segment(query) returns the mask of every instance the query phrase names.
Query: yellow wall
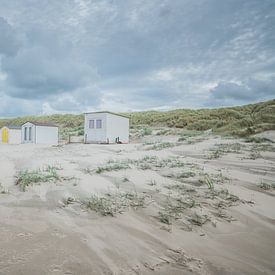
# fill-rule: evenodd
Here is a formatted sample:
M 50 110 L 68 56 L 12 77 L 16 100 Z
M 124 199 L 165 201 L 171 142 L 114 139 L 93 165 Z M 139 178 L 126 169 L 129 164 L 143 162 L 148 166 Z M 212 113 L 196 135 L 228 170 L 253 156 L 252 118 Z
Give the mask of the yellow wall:
M 3 128 L 2 131 L 2 142 L 4 143 L 8 143 L 8 129 L 7 128 Z

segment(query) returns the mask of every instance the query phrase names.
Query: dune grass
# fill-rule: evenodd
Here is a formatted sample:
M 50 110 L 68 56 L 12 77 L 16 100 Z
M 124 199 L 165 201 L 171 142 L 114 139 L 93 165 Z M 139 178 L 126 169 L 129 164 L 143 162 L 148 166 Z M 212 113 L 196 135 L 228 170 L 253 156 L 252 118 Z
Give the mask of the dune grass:
M 130 209 L 130 208 L 136 210 L 145 206 L 145 195 L 140 195 L 136 192 L 116 192 L 114 193 L 108 193 L 101 196 L 97 195 L 93 195 L 87 199 L 82 201 L 82 205 L 87 209 L 91 210 L 103 216 L 114 216 L 117 214 L 122 213 Z
M 0 194 L 9 194 L 9 190 L 6 188 L 2 186 L 1 181 L 0 184 Z
M 43 170 L 39 169 L 31 171 L 27 170 L 21 171 L 19 173 L 16 181 L 16 185 L 19 185 L 21 189 L 25 192 L 27 187 L 36 183 L 38 183 L 56 181 L 60 180 L 60 178 L 56 171 L 57 170 L 52 167 L 49 168 L 45 170 Z
M 97 167 L 95 171 L 98 175 L 99 174 L 106 172 L 116 171 L 128 169 L 130 168 L 129 163 L 128 165 L 127 161 L 122 161 L 116 160 L 118 161 L 112 160 L 110 160 L 105 164 Z
M 130 119 L 130 126 L 132 130 L 137 129 L 139 137 L 153 134 L 153 127 L 167 127 L 171 129 L 183 129 L 183 141 L 187 137 L 186 130 L 191 132 L 204 131 L 210 129 L 215 133 L 245 137 L 267 130 L 275 130 L 275 99 L 267 101 L 255 104 L 251 104 L 242 106 L 214 109 L 203 109 L 197 110 L 185 109 L 181 109 L 163 112 L 159 111 L 150 111 L 125 113 Z M 28 121 L 51 122 L 59 126 L 61 139 L 67 139 L 69 135 L 83 135 L 84 119 L 84 114 L 77 115 L 67 114 L 63 115 L 59 114 L 48 116 L 33 116 L 5 119 L 0 119 L 0 128 L 8 124 L 22 124 Z M 162 129 L 155 134 L 159 135 L 172 133 L 169 129 Z
M 267 191 L 270 190 L 275 189 L 275 183 L 269 183 L 262 181 L 261 182 L 259 185 L 259 187 L 263 190 Z
M 24 193 L 27 189 L 27 187 L 36 184 L 50 182 L 56 182 L 66 180 L 71 180 L 76 178 L 74 177 L 63 177 L 59 175 L 57 171 L 62 169 L 61 167 L 48 165 L 46 168 L 33 170 L 24 170 L 20 171 L 16 179 L 16 185 L 18 185 Z

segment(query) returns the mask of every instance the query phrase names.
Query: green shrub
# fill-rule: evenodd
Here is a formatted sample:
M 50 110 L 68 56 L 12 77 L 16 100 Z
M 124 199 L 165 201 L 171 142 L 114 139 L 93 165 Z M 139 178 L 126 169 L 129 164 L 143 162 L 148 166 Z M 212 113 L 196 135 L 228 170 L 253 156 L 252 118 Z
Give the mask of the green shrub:
M 152 133 L 152 129 L 150 128 L 145 128 L 142 130 L 142 134 L 143 136 L 147 135 L 151 135 Z

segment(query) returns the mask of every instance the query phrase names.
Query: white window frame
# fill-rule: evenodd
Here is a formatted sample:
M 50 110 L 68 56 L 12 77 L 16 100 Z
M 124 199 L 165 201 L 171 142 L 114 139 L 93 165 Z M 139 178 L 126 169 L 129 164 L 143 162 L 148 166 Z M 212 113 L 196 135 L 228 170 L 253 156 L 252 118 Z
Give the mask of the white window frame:
M 95 120 L 89 120 L 89 129 L 94 129 L 95 127 Z M 92 126 L 94 127 L 91 127 Z
M 96 119 L 96 129 L 102 129 L 102 119 Z M 99 121 L 100 123 L 100 127 L 97 126 L 99 126 L 98 123 Z
M 32 141 L 32 127 L 29 127 L 29 133 L 28 138 L 29 136 L 29 141 Z
M 24 127 L 24 141 L 27 141 L 28 139 L 28 128 L 26 127 Z

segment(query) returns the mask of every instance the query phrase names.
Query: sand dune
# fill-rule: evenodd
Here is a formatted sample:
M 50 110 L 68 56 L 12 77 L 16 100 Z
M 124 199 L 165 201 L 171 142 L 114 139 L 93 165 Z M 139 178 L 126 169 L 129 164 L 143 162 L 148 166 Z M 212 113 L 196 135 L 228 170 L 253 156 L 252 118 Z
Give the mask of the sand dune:
M 90 145 L 76 144 L 53 147 L 37 145 L 0 145 L 0 274 L 187 274 L 275 274 L 274 256 L 275 252 L 275 146 L 271 143 L 257 144 L 211 136 L 205 136 L 192 142 L 177 142 L 177 138 L 160 136 L 157 141 L 155 137 L 127 145 Z M 27 185 L 24 193 L 16 182 L 20 171 L 35 171 L 47 175 L 50 166 L 59 177 Z M 105 213 L 95 207 L 102 202 L 107 204 Z

